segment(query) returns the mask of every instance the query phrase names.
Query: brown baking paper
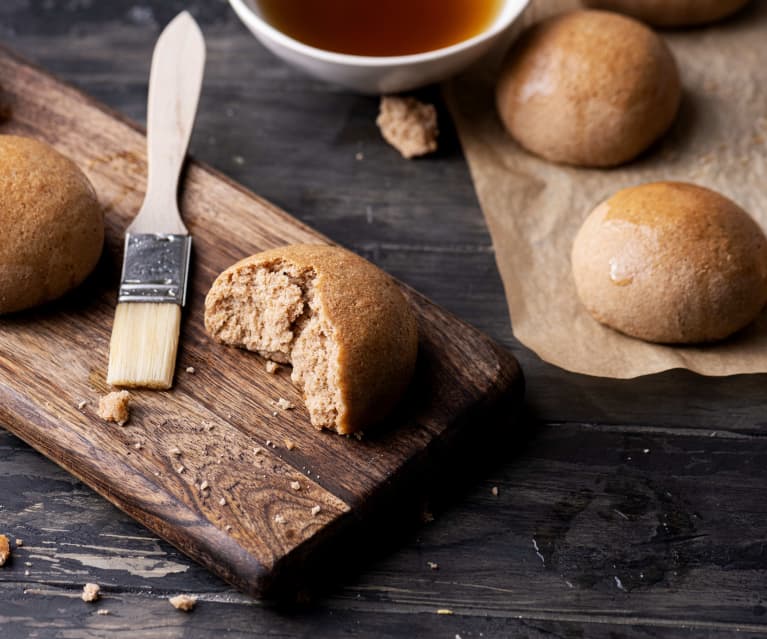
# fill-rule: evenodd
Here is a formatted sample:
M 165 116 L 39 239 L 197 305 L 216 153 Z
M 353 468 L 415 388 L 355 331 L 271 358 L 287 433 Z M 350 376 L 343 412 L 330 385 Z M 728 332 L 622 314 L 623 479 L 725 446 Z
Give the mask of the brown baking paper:
M 447 84 L 445 90 L 493 241 L 497 262 L 504 284 L 515 337 L 546 361 L 570 371 L 602 377 L 629 378 L 681 367 L 709 376 L 767 372 L 767 312 L 763 312 L 753 325 L 722 343 L 697 347 L 676 347 L 651 344 L 622 335 L 595 322 L 578 301 L 570 266 L 571 244 L 582 221 L 596 205 L 621 188 L 658 180 L 688 181 L 717 190 L 740 204 L 767 230 L 767 2 L 759 1 L 731 20 L 703 29 L 663 32 L 678 61 L 686 95 L 674 126 L 661 143 L 634 163 L 612 170 L 591 170 L 558 166 L 531 156 L 508 137 L 495 113 L 493 90 L 498 61 L 489 61 Z

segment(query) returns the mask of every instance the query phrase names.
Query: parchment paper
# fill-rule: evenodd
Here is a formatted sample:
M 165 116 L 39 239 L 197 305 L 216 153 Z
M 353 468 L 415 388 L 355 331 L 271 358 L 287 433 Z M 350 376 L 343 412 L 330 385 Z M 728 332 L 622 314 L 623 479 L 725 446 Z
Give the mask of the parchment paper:
M 612 170 L 577 169 L 553 165 L 528 154 L 506 134 L 495 112 L 493 90 L 498 60 L 489 60 L 446 85 L 445 91 L 493 240 L 498 266 L 503 280 L 515 337 L 546 361 L 571 371 L 603 377 L 629 378 L 679 367 L 710 375 L 767 372 L 767 312 L 763 312 L 753 325 L 724 342 L 700 347 L 673 347 L 649 344 L 618 333 L 595 322 L 578 301 L 570 266 L 570 250 L 576 231 L 594 206 L 621 188 L 657 180 L 689 181 L 717 190 L 740 204 L 767 230 L 767 2 L 758 0 L 734 19 L 703 29 L 661 32 L 675 53 L 681 72 L 685 95 L 676 123 L 665 139 L 634 163 Z M 543 1 L 528 9 L 538 18 L 543 12 L 550 13 L 552 3 Z

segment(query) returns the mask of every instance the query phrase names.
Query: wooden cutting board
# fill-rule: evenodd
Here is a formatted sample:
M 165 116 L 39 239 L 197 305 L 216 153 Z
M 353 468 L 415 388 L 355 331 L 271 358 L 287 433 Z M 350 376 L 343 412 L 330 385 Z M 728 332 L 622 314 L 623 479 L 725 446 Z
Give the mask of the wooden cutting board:
M 182 206 L 184 219 L 195 239 L 188 305 L 185 309 L 175 387 L 169 392 L 136 391 L 131 419 L 124 427 L 104 423 L 95 414 L 99 396 L 106 392 L 105 371 L 118 280 L 124 229 L 140 206 L 145 186 L 145 139 L 142 131 L 113 112 L 6 51 L 0 50 L 0 134 L 21 134 L 45 140 L 78 163 L 93 182 L 105 210 L 107 242 L 102 262 L 87 282 L 62 300 L 33 311 L 0 318 L 0 424 L 55 461 L 131 516 L 236 587 L 259 597 L 295 583 L 308 561 L 371 516 L 387 498 L 415 493 L 414 470 L 484 429 L 486 413 L 500 402 L 521 403 L 524 382 L 515 358 L 485 336 L 404 286 L 419 318 L 420 342 L 417 372 L 406 399 L 388 423 L 359 440 L 315 431 L 286 370 L 271 376 L 258 356 L 212 343 L 203 330 L 203 299 L 218 272 L 246 255 L 287 243 L 328 241 L 277 208 L 207 167 L 192 162 L 185 176 Z M 296 405 L 296 410 L 282 411 L 273 402 L 282 397 Z

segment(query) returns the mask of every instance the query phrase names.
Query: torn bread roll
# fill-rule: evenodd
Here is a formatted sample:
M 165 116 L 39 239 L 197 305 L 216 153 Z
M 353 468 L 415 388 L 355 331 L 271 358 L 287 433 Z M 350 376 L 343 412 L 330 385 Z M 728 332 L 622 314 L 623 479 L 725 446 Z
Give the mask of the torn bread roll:
M 767 238 L 757 223 L 742 209 L 730 200 L 711 190 L 691 184 L 672 182 L 658 182 L 621 190 L 597 207 L 585 220 L 574 241 L 572 252 L 572 268 L 578 294 L 584 306 L 597 321 L 628 335 L 656 343 L 703 343 L 722 339 L 745 327 L 755 319 L 767 302 Z
M 340 248 L 320 245 L 292 245 L 259 253 L 237 263 L 218 276 L 207 295 L 205 303 L 205 328 L 219 342 L 253 351 L 272 361 L 293 366 L 291 378 L 302 390 L 312 424 L 319 429 L 330 429 L 342 434 L 351 433 L 376 423 L 386 416 L 401 397 L 413 374 L 417 352 L 417 326 L 415 317 L 405 297 L 390 277 L 361 257 Z
M 693 26 L 713 22 L 724 18 L 734 13 L 746 5 L 750 0 L 585 0 L 584 4 L 589 7 L 614 11 L 626 14 L 652 25 L 660 27 L 672 27 Z

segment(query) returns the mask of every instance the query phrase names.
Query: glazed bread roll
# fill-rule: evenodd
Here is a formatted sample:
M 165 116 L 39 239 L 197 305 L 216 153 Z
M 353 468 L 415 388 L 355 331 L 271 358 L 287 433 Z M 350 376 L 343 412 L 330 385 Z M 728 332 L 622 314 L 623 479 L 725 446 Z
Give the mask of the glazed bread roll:
M 657 343 L 701 343 L 723 339 L 752 322 L 767 302 L 767 239 L 757 223 L 739 206 L 716 192 L 689 183 L 659 182 L 621 190 L 597 207 L 586 219 L 575 239 L 572 251 L 572 268 L 578 294 L 584 306 L 596 320 L 628 335 Z
M 619 12 L 636 18 L 649 24 L 661 27 L 673 27 L 698 25 L 719 20 L 732 14 L 747 4 L 749 0 L 584 0 L 585 6 Z
M 292 364 L 292 380 L 302 389 L 312 424 L 319 429 L 325 428 L 348 434 L 374 424 L 386 416 L 398 401 L 411 379 L 415 366 L 418 342 L 416 319 L 401 291 L 389 276 L 359 256 L 340 248 L 317 245 L 292 245 L 259 253 L 243 260 L 224 271 L 214 282 L 205 300 L 205 326 L 208 333 L 219 342 L 253 351 L 272 361 Z
M 669 128 L 677 112 L 681 96 L 681 86 L 676 63 L 668 47 L 660 37 L 638 21 L 612 13 L 599 11 L 576 11 L 546 20 L 530 28 L 511 51 L 502 69 L 496 91 L 498 112 L 508 132 L 526 149 L 550 161 L 589 167 L 609 167 L 627 162 L 647 148 Z
M 0 313 L 19 311 L 58 298 L 82 282 L 97 264 L 102 251 L 104 236 L 103 215 L 93 188 L 86 176 L 74 163 L 46 144 L 29 138 L 0 134 L 0 258 Z

